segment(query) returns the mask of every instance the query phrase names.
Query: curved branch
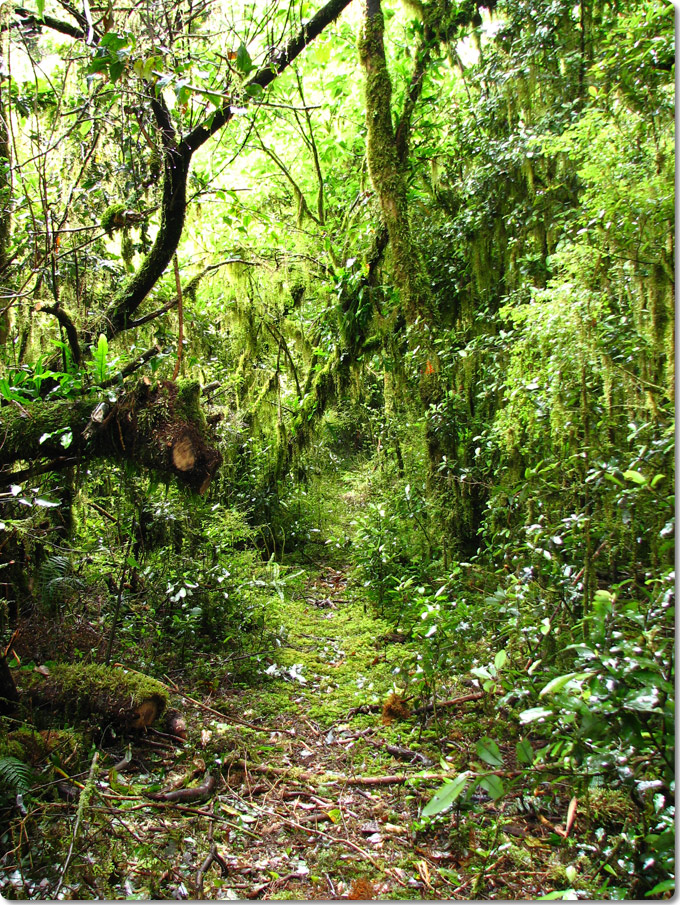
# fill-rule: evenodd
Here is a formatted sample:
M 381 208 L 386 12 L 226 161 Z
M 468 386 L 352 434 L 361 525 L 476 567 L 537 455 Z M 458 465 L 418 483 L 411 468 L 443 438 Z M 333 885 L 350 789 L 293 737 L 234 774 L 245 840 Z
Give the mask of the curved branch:
M 39 309 L 43 312 L 54 315 L 61 327 L 65 330 L 75 365 L 79 366 L 81 362 L 82 357 L 77 330 L 70 317 L 58 304 L 48 306 L 43 306 Z
M 170 114 L 162 98 L 151 97 L 151 105 L 163 146 L 163 196 L 161 206 L 161 224 L 152 249 L 138 270 L 117 294 L 93 333 L 104 333 L 109 339 L 129 328 L 132 316 L 163 274 L 177 249 L 183 232 L 187 203 L 187 183 L 192 156 L 210 137 L 220 131 L 233 117 L 233 107 L 227 99 L 222 107 L 196 127 L 183 140 L 178 141 Z M 347 7 L 352 0 L 330 0 L 266 66 L 261 67 L 245 86 L 245 101 L 256 85 L 262 90 L 277 78 L 315 37 Z
M 52 30 L 78 40 L 85 40 L 86 34 L 83 29 L 70 23 L 59 20 L 49 15 L 44 15 L 41 19 L 33 12 L 22 7 L 15 7 L 14 12 L 19 21 L 15 23 L 18 27 L 24 27 L 29 26 L 32 28 L 39 29 L 44 26 Z
M 303 26 L 293 38 L 265 65 L 261 67 L 245 85 L 245 103 L 256 86 L 263 89 L 273 82 L 328 25 L 336 19 L 352 0 L 330 0 L 307 24 Z M 232 103 L 228 99 L 219 110 L 192 131 L 183 141 L 192 154 L 213 135 L 222 129 L 233 116 Z
M 130 319 L 164 272 L 179 244 L 183 230 L 187 203 L 187 185 L 191 154 L 186 146 L 178 146 L 177 138 L 168 109 L 162 98 L 152 98 L 151 105 L 164 149 L 163 195 L 161 205 L 161 224 L 152 248 L 140 267 L 127 284 L 119 291 L 105 315 L 99 330 L 110 338 L 129 328 Z

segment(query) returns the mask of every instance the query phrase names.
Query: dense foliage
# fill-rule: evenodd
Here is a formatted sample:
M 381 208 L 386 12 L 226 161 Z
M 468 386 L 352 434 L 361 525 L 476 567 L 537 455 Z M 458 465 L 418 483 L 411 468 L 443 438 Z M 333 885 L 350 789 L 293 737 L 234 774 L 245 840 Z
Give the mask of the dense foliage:
M 524 783 L 544 782 L 553 792 L 566 777 L 579 799 L 610 788 L 633 801 L 634 815 L 617 834 L 574 845 L 572 859 L 588 880 L 568 872 L 564 895 L 612 898 L 665 896 L 674 886 L 674 9 L 656 0 L 499 0 L 498 4 L 432 2 L 336 4 L 310 38 L 305 28 L 320 12 L 311 4 L 144 4 L 125 12 L 85 3 L 84 10 L 41 0 L 33 8 L 3 12 L 0 96 L 0 419 L 3 447 L 0 640 L 10 662 L 119 660 L 156 677 L 191 677 L 194 689 L 264 679 L 264 655 L 275 651 L 279 626 L 269 613 L 283 592 L 285 571 L 319 555 L 319 540 L 349 564 L 366 601 L 417 644 L 395 673 L 395 686 L 424 705 L 462 675 L 493 696 L 498 727 L 476 745 L 481 764 L 459 764 L 423 811 L 423 826 L 438 824 L 452 807 L 474 807 L 475 789 L 498 801 Z M 114 426 L 134 385 L 181 376 L 203 385 L 201 412 L 178 414 L 212 436 L 222 461 L 195 496 L 173 480 L 185 470 L 177 433 L 162 434 L 175 459 L 165 474 L 138 468 Z M 354 521 L 329 515 L 323 487 L 349 468 L 361 506 Z M 31 777 L 22 759 L 0 748 L 0 803 L 30 792 Z M 135 431 L 161 436 L 157 413 L 135 410 Z M 27 459 L 26 420 L 34 418 L 40 448 Z M 113 425 L 110 441 L 86 439 L 103 423 Z

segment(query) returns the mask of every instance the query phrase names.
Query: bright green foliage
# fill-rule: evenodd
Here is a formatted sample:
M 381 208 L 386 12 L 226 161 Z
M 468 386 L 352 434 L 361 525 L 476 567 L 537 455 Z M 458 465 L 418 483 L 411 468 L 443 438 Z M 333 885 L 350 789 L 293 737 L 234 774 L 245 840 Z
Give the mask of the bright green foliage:
M 471 740 L 469 764 L 449 763 L 450 778 L 422 809 L 423 827 L 444 826 L 449 810 L 475 809 L 483 795 L 499 803 L 536 784 L 596 801 L 603 788 L 633 803 L 619 838 L 568 842 L 591 865 L 588 891 L 566 869 L 553 896 L 652 897 L 666 894 L 673 880 L 674 707 L 674 43 L 672 6 L 655 0 L 604 4 L 596 0 L 501 0 L 490 13 L 471 4 L 384 2 L 379 17 L 361 29 L 361 8 L 350 6 L 265 90 L 249 83 L 321 5 L 225 4 L 197 13 L 193 4 L 104 14 L 90 43 L 12 25 L 9 88 L 0 98 L 11 179 L 3 190 L 1 269 L 0 402 L 24 413 L 18 430 L 59 460 L 52 473 L 47 462 L 8 463 L 2 525 L 11 537 L 1 551 L 13 608 L 46 619 L 81 617 L 109 628 L 117 605 L 116 656 L 158 676 L 177 671 L 212 691 L 224 681 L 262 681 L 263 659 L 282 640 L 277 614 L 289 572 L 326 555 L 351 562 L 356 592 L 411 643 L 392 676 L 420 706 L 467 682 L 483 694 L 484 728 Z M 164 187 L 175 143 L 218 116 L 226 101 L 231 120 L 191 159 L 178 253 L 185 341 L 178 404 L 219 439 L 224 465 L 201 500 L 136 470 L 68 459 L 79 420 L 50 419 L 45 397 L 73 399 L 79 415 L 92 413 L 91 387 L 105 397 L 127 375 L 170 378 L 177 360 L 178 304 L 174 271 L 169 265 L 121 331 L 109 331 L 106 312 L 146 268 L 155 237 L 167 224 Z M 78 368 L 65 312 L 79 338 L 84 363 Z M 91 660 L 95 647 L 78 640 L 72 658 Z M 64 13 L 40 1 L 37 17 Z M 338 475 L 350 465 L 353 474 L 339 490 Z

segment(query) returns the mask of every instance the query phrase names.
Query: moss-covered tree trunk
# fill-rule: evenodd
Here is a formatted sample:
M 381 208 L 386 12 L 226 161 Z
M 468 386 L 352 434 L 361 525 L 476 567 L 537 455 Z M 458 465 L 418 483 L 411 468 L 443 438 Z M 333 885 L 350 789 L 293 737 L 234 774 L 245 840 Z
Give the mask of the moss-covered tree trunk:
M 34 462 L 41 459 L 109 457 L 128 460 L 139 466 L 172 476 L 201 493 L 206 489 L 221 462 L 221 455 L 215 445 L 199 405 L 200 387 L 193 381 L 160 381 L 154 384 L 144 379 L 132 389 L 120 395 L 112 405 L 93 395 L 81 399 L 33 403 L 29 408 L 6 406 L 0 409 L 0 465 L 8 466 L 20 461 Z M 6 471 L 6 480 L 12 480 L 12 472 Z
M 0 344 L 5 344 L 9 334 L 10 319 L 9 312 L 10 288 L 7 283 L 8 248 L 11 230 L 11 155 L 9 125 L 10 107 L 10 84 L 7 52 L 9 39 L 9 30 L 6 24 L 8 9 L 4 6 L 0 11 L 0 65 L 6 76 L 1 76 L 0 87 Z
M 367 158 L 370 176 L 378 199 L 389 238 L 392 258 L 392 276 L 400 294 L 403 313 L 408 327 L 411 348 L 418 351 L 417 358 L 420 371 L 419 394 L 425 411 L 442 396 L 439 374 L 439 359 L 432 341 L 433 305 L 423 263 L 411 234 L 407 196 L 406 159 L 408 124 L 403 117 L 398 130 L 394 128 L 391 109 L 392 85 L 386 62 L 384 43 L 384 22 L 380 0 L 365 0 L 363 30 L 359 46 L 360 59 L 366 75 Z M 427 440 L 431 469 L 435 468 L 441 457 L 441 450 L 436 431 L 428 419 Z M 426 48 L 420 47 L 414 75 L 422 82 Z

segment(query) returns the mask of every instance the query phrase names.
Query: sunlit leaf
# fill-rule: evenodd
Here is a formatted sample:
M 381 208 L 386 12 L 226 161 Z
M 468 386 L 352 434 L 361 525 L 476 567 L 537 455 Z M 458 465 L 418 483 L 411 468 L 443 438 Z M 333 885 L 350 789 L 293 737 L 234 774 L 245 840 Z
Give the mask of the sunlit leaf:
M 553 711 L 549 709 L 541 707 L 534 707 L 526 710 L 520 713 L 520 722 L 524 724 L 547 718 L 553 715 Z
M 422 816 L 427 817 L 436 815 L 449 808 L 460 796 L 465 789 L 468 783 L 469 771 L 458 775 L 452 782 L 446 783 L 435 793 L 433 797 L 423 809 Z
M 648 481 L 646 477 L 638 471 L 634 470 L 628 470 L 623 473 L 623 477 L 627 480 L 631 481 L 636 484 L 640 485 L 644 485 L 648 483 Z

